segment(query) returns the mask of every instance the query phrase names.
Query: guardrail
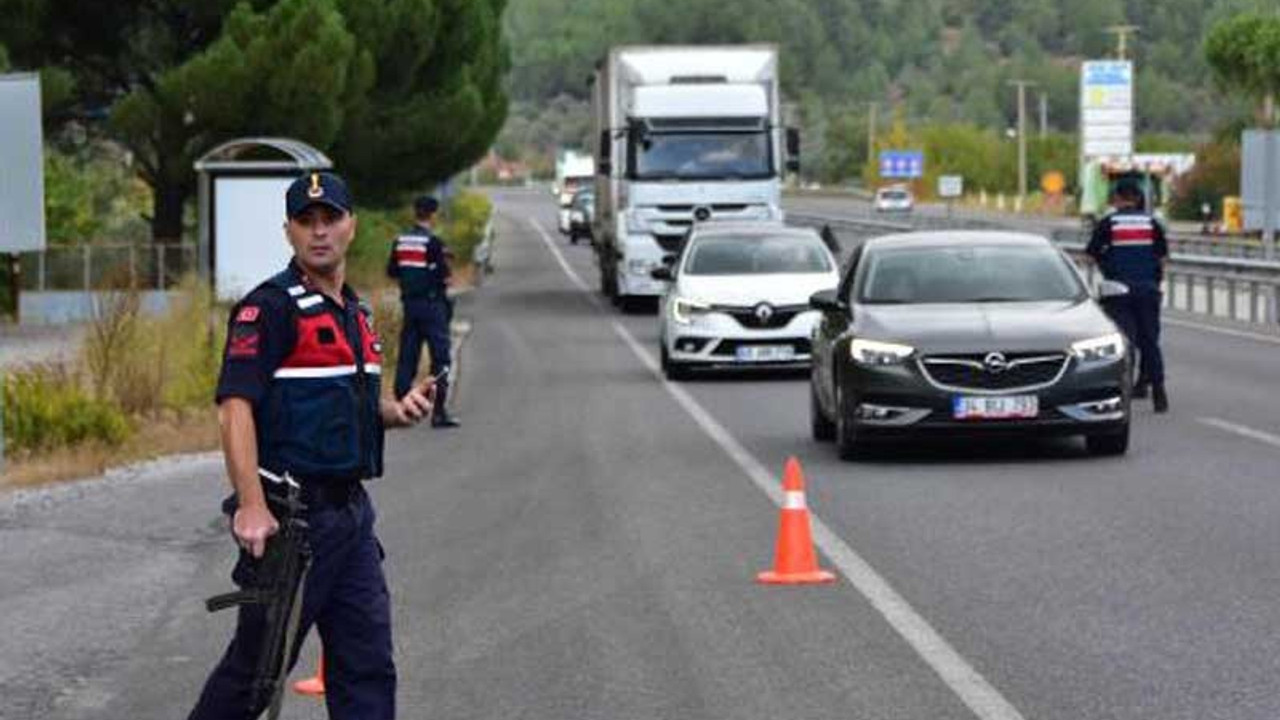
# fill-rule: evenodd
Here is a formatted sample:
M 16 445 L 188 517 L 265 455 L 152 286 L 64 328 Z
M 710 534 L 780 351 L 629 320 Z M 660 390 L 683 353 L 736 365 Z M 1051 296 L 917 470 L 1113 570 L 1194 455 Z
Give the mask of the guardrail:
M 1225 257 L 1184 251 L 1188 244 L 1175 242 L 1172 247 L 1164 284 L 1164 302 L 1166 307 L 1218 319 L 1245 322 L 1274 327 L 1280 322 L 1277 300 L 1280 296 L 1280 263 L 1245 257 Z M 929 229 L 1011 229 L 986 223 L 980 228 L 975 228 L 972 222 L 946 225 L 945 218 L 911 218 L 913 224 L 872 219 L 824 216 L 808 213 L 788 213 L 788 220 L 794 224 L 818 228 L 828 224 L 838 235 L 866 238 L 887 234 Z M 1085 231 L 1060 229 L 1050 233 L 1052 241 L 1074 258 L 1092 282 L 1097 272 L 1093 263 L 1084 261 Z

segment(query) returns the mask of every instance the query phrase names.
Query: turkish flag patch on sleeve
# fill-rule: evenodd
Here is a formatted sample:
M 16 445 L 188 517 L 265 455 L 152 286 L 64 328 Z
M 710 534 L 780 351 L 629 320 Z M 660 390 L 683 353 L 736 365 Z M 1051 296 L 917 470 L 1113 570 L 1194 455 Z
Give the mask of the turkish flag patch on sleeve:
M 238 323 L 252 323 L 256 322 L 260 314 L 260 310 L 259 306 L 247 305 L 241 308 L 235 320 Z
M 228 342 L 228 358 L 255 358 L 259 352 L 259 332 L 256 326 L 248 324 L 237 323 L 232 329 Z

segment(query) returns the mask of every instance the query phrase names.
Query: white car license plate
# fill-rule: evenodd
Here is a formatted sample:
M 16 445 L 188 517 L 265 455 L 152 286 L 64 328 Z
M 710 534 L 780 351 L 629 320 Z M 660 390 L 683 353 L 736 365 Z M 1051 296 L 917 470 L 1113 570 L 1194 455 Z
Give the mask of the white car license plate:
M 749 345 L 736 348 L 736 359 L 740 361 L 754 362 L 777 361 L 788 361 L 795 358 L 795 349 L 789 345 Z
M 955 418 L 961 420 L 987 420 L 1026 419 L 1038 417 L 1038 396 L 1029 396 L 1000 396 L 982 397 L 960 396 L 953 398 L 953 413 Z

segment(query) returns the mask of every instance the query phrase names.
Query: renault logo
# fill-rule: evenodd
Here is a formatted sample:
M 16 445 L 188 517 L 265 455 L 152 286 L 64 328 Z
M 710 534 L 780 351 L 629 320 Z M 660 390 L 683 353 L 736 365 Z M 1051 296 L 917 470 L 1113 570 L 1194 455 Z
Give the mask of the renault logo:
M 762 324 L 767 324 L 773 317 L 775 313 L 775 309 L 767 303 L 761 303 L 753 309 L 753 313 L 756 319 Z
M 696 207 L 693 212 L 694 219 L 699 222 L 705 222 L 711 218 L 712 212 L 710 208 L 705 206 Z
M 1005 355 L 999 352 L 992 352 L 985 356 L 983 363 L 985 369 L 988 373 L 995 374 L 1000 374 L 1006 371 L 1010 368 L 1010 364 Z

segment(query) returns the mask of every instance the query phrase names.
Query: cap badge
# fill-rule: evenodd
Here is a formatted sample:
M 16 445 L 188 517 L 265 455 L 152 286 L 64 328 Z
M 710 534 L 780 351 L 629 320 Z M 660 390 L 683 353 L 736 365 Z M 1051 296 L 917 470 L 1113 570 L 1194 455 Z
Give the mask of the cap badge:
M 308 197 L 312 199 L 316 199 L 322 197 L 324 194 L 324 190 L 320 183 L 320 177 L 319 173 L 312 173 L 310 180 L 310 186 L 307 193 Z

